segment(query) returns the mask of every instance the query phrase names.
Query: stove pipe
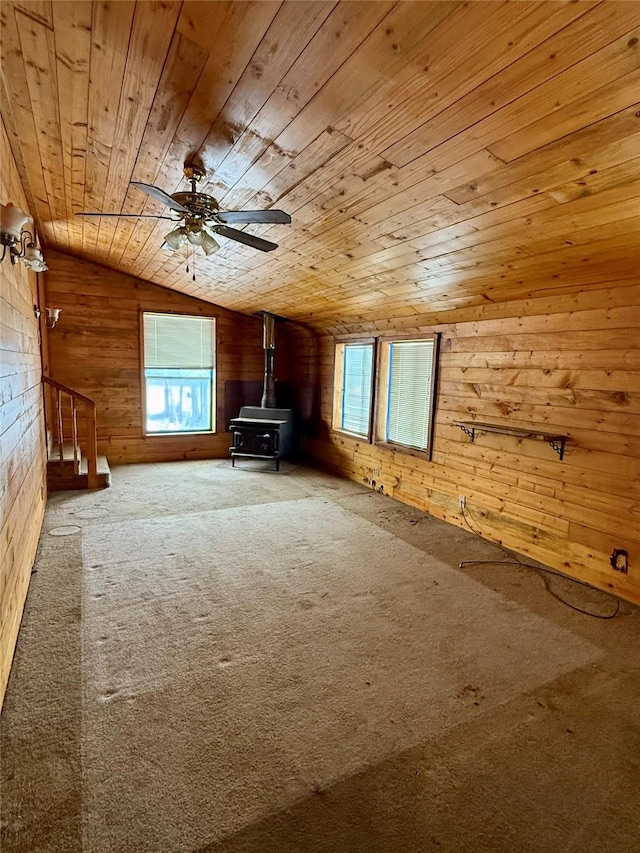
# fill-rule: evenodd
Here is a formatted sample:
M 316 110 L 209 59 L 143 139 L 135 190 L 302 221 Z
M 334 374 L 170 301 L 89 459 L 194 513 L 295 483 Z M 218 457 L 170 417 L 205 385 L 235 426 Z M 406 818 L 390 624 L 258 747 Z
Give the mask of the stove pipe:
M 276 403 L 274 369 L 275 347 L 275 319 L 274 315 L 264 312 L 263 315 L 263 338 L 264 360 L 264 376 L 263 395 L 261 401 L 261 408 L 276 408 Z

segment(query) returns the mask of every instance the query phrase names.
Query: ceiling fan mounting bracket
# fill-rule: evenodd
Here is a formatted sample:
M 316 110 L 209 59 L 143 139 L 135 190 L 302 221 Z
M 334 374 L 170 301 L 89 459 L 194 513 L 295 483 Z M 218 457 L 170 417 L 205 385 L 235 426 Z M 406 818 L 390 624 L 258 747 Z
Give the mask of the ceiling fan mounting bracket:
M 183 168 L 183 173 L 186 180 L 197 183 L 205 177 L 205 171 L 200 167 L 192 164 L 190 165 L 185 164 Z

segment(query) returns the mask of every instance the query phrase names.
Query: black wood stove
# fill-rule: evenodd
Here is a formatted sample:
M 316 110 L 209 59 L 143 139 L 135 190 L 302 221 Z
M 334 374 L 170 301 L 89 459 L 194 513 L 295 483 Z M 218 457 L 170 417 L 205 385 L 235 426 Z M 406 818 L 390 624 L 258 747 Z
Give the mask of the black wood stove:
M 275 461 L 276 470 L 279 470 L 280 459 L 292 455 L 294 448 L 294 436 L 293 409 L 276 408 L 274 368 L 275 334 L 275 319 L 273 315 L 263 313 L 263 346 L 265 354 L 265 366 L 263 394 L 260 407 L 254 406 L 242 406 L 238 417 L 230 419 L 230 430 L 232 434 L 231 459 L 234 467 L 236 458 L 252 458 L 271 459 Z
M 233 464 L 235 467 L 235 459 L 241 457 L 271 459 L 275 461 L 276 470 L 279 470 L 280 459 L 291 454 L 293 450 L 293 411 L 289 409 L 267 408 L 243 406 L 238 417 L 231 419 L 232 445 L 230 449 Z

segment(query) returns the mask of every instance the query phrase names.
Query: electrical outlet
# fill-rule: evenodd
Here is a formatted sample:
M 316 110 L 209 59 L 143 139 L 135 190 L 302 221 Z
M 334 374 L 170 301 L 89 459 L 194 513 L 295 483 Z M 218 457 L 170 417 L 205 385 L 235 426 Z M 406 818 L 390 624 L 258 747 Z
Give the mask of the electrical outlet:
M 623 549 L 613 549 L 613 551 L 610 560 L 611 565 L 614 570 L 624 574 L 628 573 L 628 552 Z
M 466 496 L 464 495 L 459 495 L 458 498 L 459 509 L 462 511 L 466 508 Z

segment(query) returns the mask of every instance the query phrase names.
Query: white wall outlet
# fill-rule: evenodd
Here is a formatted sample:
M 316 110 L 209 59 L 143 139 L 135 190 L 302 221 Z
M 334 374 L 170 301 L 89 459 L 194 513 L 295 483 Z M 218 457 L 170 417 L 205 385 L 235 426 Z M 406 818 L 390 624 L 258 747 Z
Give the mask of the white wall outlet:
M 458 501 L 459 507 L 461 511 L 465 509 L 466 507 L 466 496 L 464 495 L 459 495 L 458 497 Z

